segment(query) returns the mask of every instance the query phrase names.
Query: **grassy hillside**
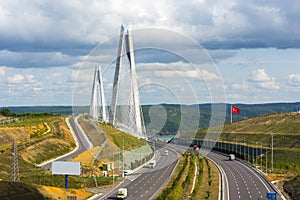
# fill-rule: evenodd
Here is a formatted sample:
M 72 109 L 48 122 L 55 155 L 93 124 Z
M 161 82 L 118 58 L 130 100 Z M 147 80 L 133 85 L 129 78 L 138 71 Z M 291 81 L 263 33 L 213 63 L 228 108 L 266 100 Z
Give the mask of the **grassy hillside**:
M 65 117 L 46 114 L 27 114 L 16 117 L 2 117 L 0 125 L 0 199 L 67 199 L 66 195 L 76 195 L 78 199 L 84 199 L 92 194 L 79 190 L 68 190 L 67 193 L 64 189 L 54 188 L 57 187 L 64 188 L 64 176 L 52 176 L 51 171 L 35 166 L 37 164 L 66 153 L 74 149 L 75 145 L 74 141 L 65 121 Z M 107 185 L 113 184 L 111 178 L 105 177 L 97 177 L 69 176 L 69 187 L 76 189 L 83 189 L 91 187 Z M 11 174 L 12 170 L 11 166 L 12 162 L 12 142 L 14 138 L 17 142 L 19 174 L 20 183 L 11 183 Z M 56 186 L 54 187 L 44 187 L 46 186 Z
M 24 160 L 29 162 L 33 164 L 38 164 L 57 156 L 70 151 L 75 148 L 75 143 L 71 134 L 67 126 L 65 121 L 65 117 L 49 115 L 30 115 L 14 118 L 10 121 L 7 120 L 0 124 L 0 151 L 3 153 L 9 149 L 11 149 L 13 139 L 15 139 L 18 144 L 19 156 Z
M 300 113 L 276 113 L 274 114 L 270 114 L 258 117 L 251 118 L 236 122 L 232 123 L 233 124 L 228 123 L 224 125 L 222 132 L 220 136 L 220 140 L 234 142 L 239 142 L 243 143 L 245 142 L 248 144 L 255 145 L 258 143 L 264 146 L 269 146 L 271 139 L 271 133 L 275 134 L 274 135 L 274 147 L 281 148 L 287 148 L 296 150 L 300 148 Z M 200 129 L 197 133 L 197 139 L 203 139 L 206 134 L 207 129 Z
M 295 199 L 295 200 L 299 199 L 300 195 L 300 175 L 299 175 L 295 177 L 285 183 L 283 187 L 284 187 L 285 192 L 287 192 L 291 198 L 291 199 Z
M 267 151 L 268 157 L 268 165 L 270 170 L 271 162 L 271 133 L 273 133 L 274 141 L 274 172 L 284 176 L 287 179 L 300 173 L 300 113 L 276 113 L 247 119 L 229 124 L 231 123 L 226 123 L 220 136 L 219 140 L 234 143 L 239 143 L 244 145 L 264 147 L 270 149 Z M 297 199 L 300 191 L 299 182 L 299 174 L 295 179 L 290 180 L 284 184 L 284 189 L 293 199 Z M 205 137 L 207 129 L 202 129 L 197 131 L 197 138 L 202 139 Z M 266 155 L 261 155 L 252 162 L 254 163 L 262 161 L 264 170 Z M 278 183 L 281 188 L 283 183 Z
M 65 117 L 49 115 L 28 115 L 16 118 L 11 118 L 0 123 L 0 165 L 1 163 L 0 175 L 1 179 L 8 181 L 11 179 L 10 174 L 11 173 L 12 145 L 13 140 L 15 139 L 17 143 L 19 163 L 20 177 L 21 181 L 26 179 L 34 174 L 39 174 L 43 172 L 43 169 L 36 167 L 36 165 L 52 158 L 68 152 L 74 148 L 75 148 L 75 144 L 65 121 Z
M 147 142 L 143 140 L 141 140 L 135 137 L 128 133 L 123 132 L 119 130 L 112 126 L 113 125 L 107 124 L 99 123 L 100 128 L 106 133 L 110 141 L 114 141 L 113 142 L 118 148 L 122 149 L 123 147 L 123 140 L 124 142 L 124 150 L 127 151 L 138 148 L 147 144 Z
M 82 200 L 92 196 L 92 193 L 83 190 L 67 189 L 67 190 L 54 187 L 51 187 L 36 185 L 27 184 L 23 183 L 9 182 L 0 182 L 0 199 L 18 200 L 23 199 L 21 200 L 43 199 L 67 199 L 67 196 L 77 196 L 77 200 Z

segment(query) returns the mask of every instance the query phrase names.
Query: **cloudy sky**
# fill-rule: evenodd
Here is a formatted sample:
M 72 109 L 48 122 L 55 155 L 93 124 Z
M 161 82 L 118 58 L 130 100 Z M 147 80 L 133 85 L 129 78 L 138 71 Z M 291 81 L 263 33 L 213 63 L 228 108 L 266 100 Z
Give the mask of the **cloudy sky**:
M 111 82 L 117 49 L 117 39 L 121 24 L 131 27 L 135 47 L 144 47 L 135 56 L 142 103 L 198 103 L 211 102 L 215 87 L 224 89 L 225 98 L 215 100 L 233 103 L 300 102 L 300 3 L 296 0 L 286 2 L 278 0 L 271 1 L 257 0 L 248 1 L 232 0 L 155 1 L 108 0 L 104 1 L 89 0 L 85 1 L 48 1 L 30 0 L 26 1 L 6 0 L 0 2 L 0 106 L 19 105 L 71 105 L 78 98 L 83 98 L 81 104 L 88 104 L 90 100 L 90 91 L 94 67 L 100 63 L 104 68 L 104 86 L 108 97 L 112 86 Z M 196 100 L 188 101 L 189 95 L 184 85 L 187 78 Z M 147 50 L 147 46 L 153 45 L 151 41 L 158 43 L 159 50 Z M 184 40 L 183 36 L 198 45 L 198 51 Z M 177 101 L 184 95 L 188 98 Z M 178 79 L 185 79 L 181 83 Z M 78 86 L 73 89 L 74 84 Z

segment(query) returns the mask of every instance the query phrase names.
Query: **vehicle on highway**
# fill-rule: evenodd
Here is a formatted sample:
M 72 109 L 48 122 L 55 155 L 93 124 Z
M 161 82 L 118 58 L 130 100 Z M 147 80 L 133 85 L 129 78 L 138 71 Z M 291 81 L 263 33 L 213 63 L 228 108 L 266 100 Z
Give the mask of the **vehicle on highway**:
M 233 154 L 229 154 L 229 160 L 233 161 L 234 159 L 235 161 L 235 155 Z
M 165 150 L 164 153 L 165 156 L 168 156 L 168 150 Z
M 198 145 L 194 145 L 193 147 L 194 151 L 199 151 L 199 146 Z
M 123 172 L 124 176 L 127 176 L 133 173 L 133 170 L 124 170 Z
M 276 192 L 268 192 L 267 195 L 268 200 L 276 200 Z
M 120 199 L 125 199 L 127 196 L 127 188 L 119 188 L 117 195 L 117 198 Z
M 156 160 L 151 160 L 149 164 L 150 169 L 151 168 L 155 168 L 156 164 Z

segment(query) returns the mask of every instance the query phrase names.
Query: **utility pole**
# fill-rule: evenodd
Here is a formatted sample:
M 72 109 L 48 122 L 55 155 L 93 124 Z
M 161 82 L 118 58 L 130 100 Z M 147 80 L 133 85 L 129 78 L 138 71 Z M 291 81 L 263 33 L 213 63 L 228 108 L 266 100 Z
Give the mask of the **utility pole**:
M 259 146 L 261 146 L 260 148 L 260 152 L 261 160 L 260 158 L 261 163 L 260 167 L 261 171 L 263 171 L 262 166 L 262 144 Z
M 19 182 L 19 174 L 18 161 L 17 148 L 17 144 L 15 139 L 13 140 L 12 155 L 12 181 L 15 182 Z
M 237 139 L 235 139 L 235 154 L 237 154 Z
M 271 171 L 273 174 L 273 132 L 271 135 L 272 144 L 271 147 L 272 148 L 271 151 Z
M 242 158 L 241 147 L 241 142 L 239 145 L 239 154 L 240 158 Z
M 255 161 L 257 167 L 258 162 L 257 164 L 258 158 L 258 150 L 257 141 L 256 143 L 256 147 L 255 151 L 256 149 L 255 153 L 256 151 L 255 156 L 255 160 L 256 162 Z
M 267 167 L 267 161 L 268 163 L 267 154 L 267 147 L 266 149 L 266 174 L 268 174 Z
M 232 104 L 230 108 L 231 114 L 231 125 L 233 120 L 232 119 L 233 116 L 232 115 Z
M 122 138 L 122 143 L 123 141 L 122 146 L 123 149 L 122 150 L 122 178 L 124 178 L 124 138 Z
M 113 157 L 112 170 L 112 181 L 114 185 L 114 151 L 113 153 Z
M 248 152 L 248 162 L 250 162 L 250 156 L 249 145 L 247 146 Z

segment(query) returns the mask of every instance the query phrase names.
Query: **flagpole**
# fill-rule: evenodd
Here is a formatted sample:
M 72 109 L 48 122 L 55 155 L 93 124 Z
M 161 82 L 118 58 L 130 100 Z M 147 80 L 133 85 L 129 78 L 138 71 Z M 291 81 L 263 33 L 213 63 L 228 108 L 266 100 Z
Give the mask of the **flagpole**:
M 232 104 L 231 106 L 231 124 L 232 122 Z

